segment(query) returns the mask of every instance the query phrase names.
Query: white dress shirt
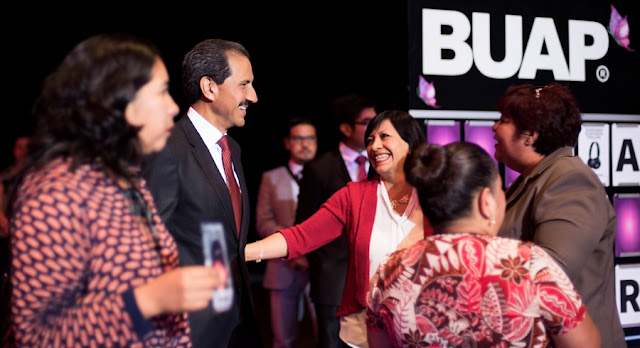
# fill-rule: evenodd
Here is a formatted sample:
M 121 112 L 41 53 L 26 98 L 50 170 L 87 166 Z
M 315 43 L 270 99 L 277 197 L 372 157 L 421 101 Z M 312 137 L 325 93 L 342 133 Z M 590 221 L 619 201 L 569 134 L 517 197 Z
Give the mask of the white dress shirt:
M 344 161 L 352 181 L 358 181 L 358 164 L 355 159 L 360 156 L 368 157 L 366 149 L 361 152 L 357 152 L 347 146 L 343 142 L 339 142 L 339 150 Z M 368 160 L 365 164 L 366 173 L 368 173 L 370 164 Z
M 213 159 L 219 171 L 221 176 L 227 185 L 228 185 L 224 168 L 222 156 L 222 150 L 218 142 L 223 135 L 218 129 L 200 115 L 197 111 L 190 107 L 187 112 L 187 115 L 207 147 L 211 156 Z M 234 165 L 233 172 L 240 191 L 241 189 Z

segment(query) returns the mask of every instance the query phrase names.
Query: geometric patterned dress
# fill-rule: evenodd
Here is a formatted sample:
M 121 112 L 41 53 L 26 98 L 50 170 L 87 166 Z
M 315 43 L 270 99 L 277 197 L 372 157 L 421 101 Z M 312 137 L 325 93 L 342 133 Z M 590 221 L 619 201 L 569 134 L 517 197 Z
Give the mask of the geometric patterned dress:
M 141 180 L 142 189 L 137 193 L 148 213 L 146 222 L 132 206 L 131 199 L 102 171 L 90 164 L 81 165 L 74 171 L 70 171 L 68 162 L 59 159 L 50 163 L 44 168 L 27 176 L 19 189 L 11 222 L 11 241 L 12 259 L 11 280 L 12 292 L 10 317 L 12 340 L 17 346 L 32 347 L 191 347 L 186 313 L 161 315 L 148 319 L 143 318 L 133 298 L 133 289 L 178 266 L 177 247 L 158 215 L 150 193 Z

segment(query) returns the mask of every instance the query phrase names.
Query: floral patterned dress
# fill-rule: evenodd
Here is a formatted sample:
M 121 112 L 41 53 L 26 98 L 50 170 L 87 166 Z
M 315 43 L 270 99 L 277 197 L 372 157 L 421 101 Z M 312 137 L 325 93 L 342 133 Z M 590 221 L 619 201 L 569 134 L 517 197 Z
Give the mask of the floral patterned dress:
M 431 236 L 409 248 L 393 252 L 381 264 L 373 278 L 367 300 L 367 325 L 369 330 L 386 331 L 395 347 L 473 347 L 477 346 L 496 347 L 546 347 L 550 341 L 549 333 L 562 334 L 574 328 L 584 319 L 586 308 L 571 282 L 564 272 L 543 249 L 533 244 L 505 238 L 471 234 L 444 234 Z

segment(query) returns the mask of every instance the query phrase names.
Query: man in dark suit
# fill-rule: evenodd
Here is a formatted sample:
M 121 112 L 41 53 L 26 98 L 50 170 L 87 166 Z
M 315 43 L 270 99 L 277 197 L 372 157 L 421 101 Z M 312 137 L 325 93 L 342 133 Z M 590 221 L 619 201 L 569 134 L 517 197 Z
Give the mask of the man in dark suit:
M 190 108 L 176 123 L 165 147 L 155 158 L 149 158 L 143 167 L 143 174 L 153 195 L 158 209 L 168 229 L 177 242 L 181 266 L 200 264 L 204 263 L 200 223 L 212 221 L 222 223 L 229 255 L 234 292 L 234 305 L 226 312 L 216 313 L 209 307 L 201 311 L 189 313 L 189 323 L 194 347 L 262 347 L 262 342 L 254 313 L 249 274 L 243 257 L 250 223 L 250 202 L 241 162 L 240 145 L 226 134 L 230 127 L 244 127 L 246 111 L 249 104 L 257 102 L 257 95 L 252 83 L 254 78 L 248 52 L 238 43 L 222 40 L 211 39 L 200 42 L 186 54 L 182 64 L 182 76 L 184 92 Z M 231 168 L 224 164 L 225 150 L 229 151 L 233 164 Z M 240 193 L 235 201 L 239 203 L 234 210 L 233 188 L 239 187 Z M 225 138 L 229 141 L 227 150 L 223 142 Z
M 304 166 L 296 215 L 296 223 L 300 223 L 315 213 L 328 198 L 351 181 L 358 181 L 359 165 L 356 158 L 367 155 L 364 134 L 369 121 L 376 115 L 375 102 L 367 97 L 355 94 L 349 94 L 336 98 L 332 105 L 332 115 L 342 135 L 338 147 L 319 156 Z M 310 267 L 310 294 L 316 309 L 319 347 L 326 348 L 342 347 L 346 345 L 339 337 L 340 323 L 336 315 L 342 296 L 348 264 L 348 248 L 345 234 L 337 239 L 307 255 Z M 369 160 L 363 162 L 368 172 Z

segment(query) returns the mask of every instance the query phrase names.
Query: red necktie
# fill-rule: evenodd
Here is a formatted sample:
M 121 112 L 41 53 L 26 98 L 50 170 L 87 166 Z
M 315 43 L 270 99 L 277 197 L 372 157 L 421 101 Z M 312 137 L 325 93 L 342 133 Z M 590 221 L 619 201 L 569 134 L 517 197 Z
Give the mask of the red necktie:
M 231 157 L 231 153 L 229 148 L 227 135 L 223 135 L 218 142 L 222 149 L 222 156 L 224 169 L 230 194 L 233 207 L 234 214 L 238 235 L 240 234 L 240 230 L 242 217 L 242 200 L 239 188 L 234 176 Z
M 358 163 L 358 181 L 362 181 L 366 179 L 367 178 L 367 174 L 365 166 L 365 164 L 368 160 L 367 157 L 361 155 L 356 158 L 356 162 Z

